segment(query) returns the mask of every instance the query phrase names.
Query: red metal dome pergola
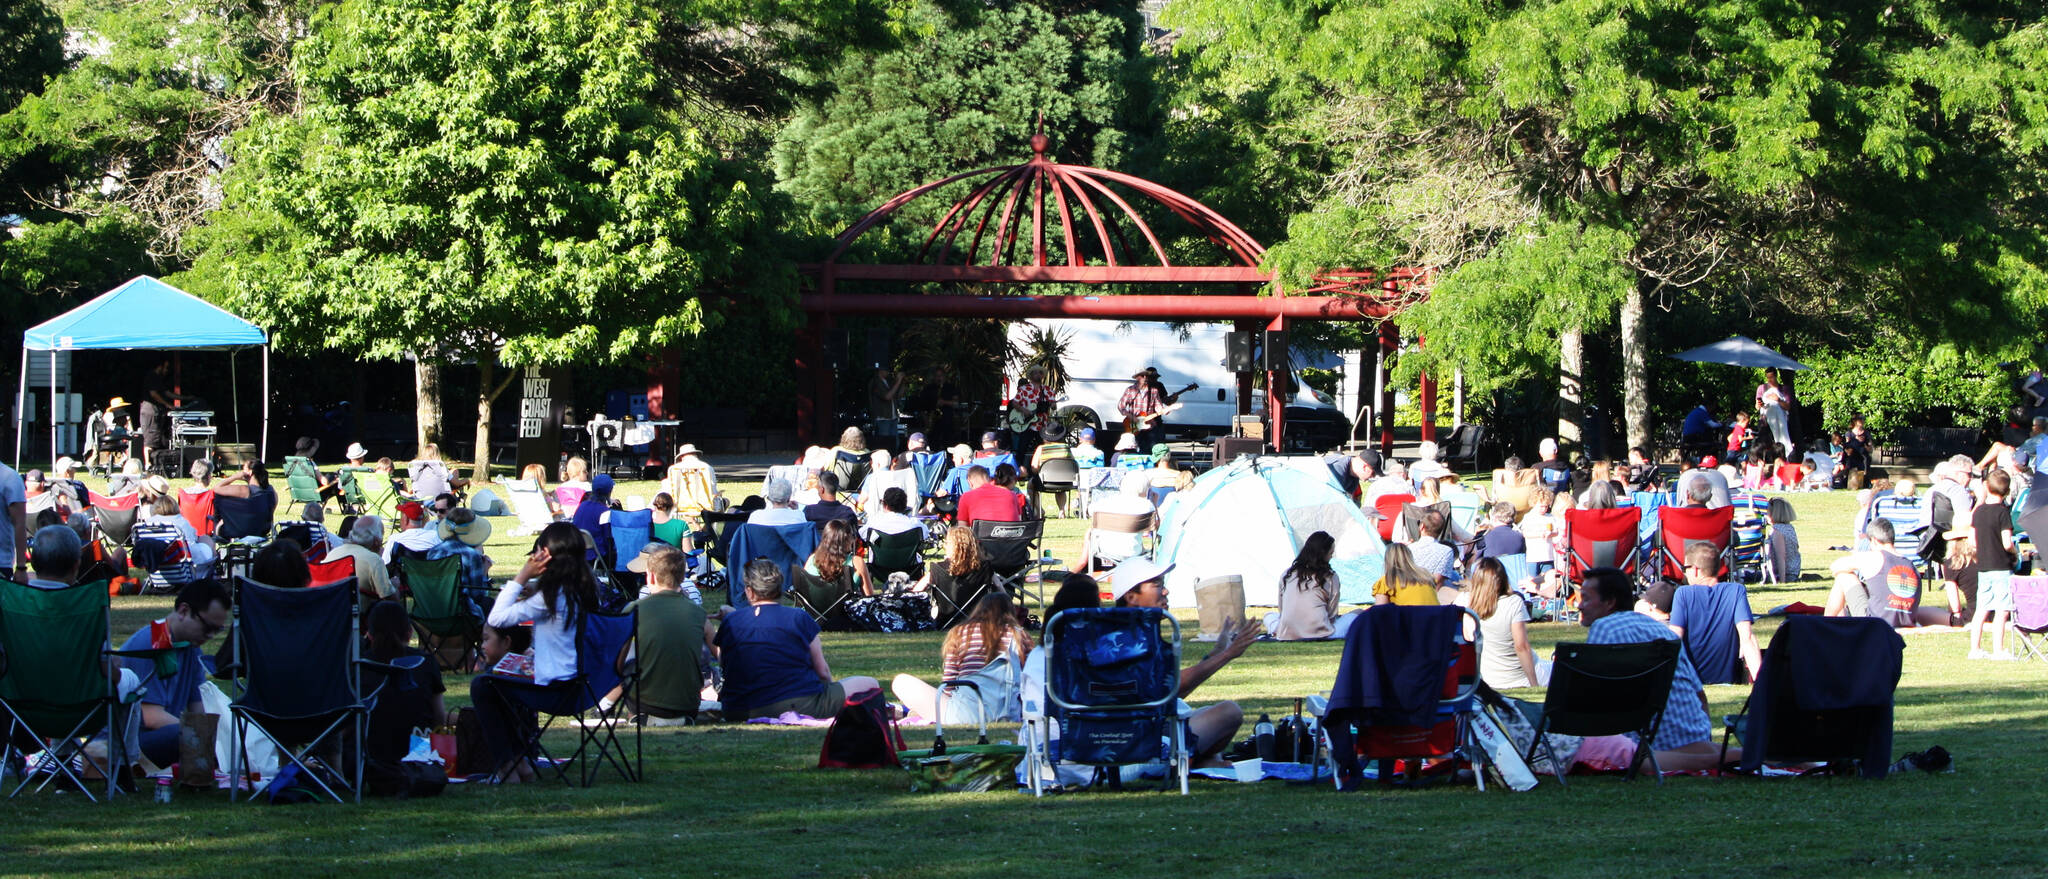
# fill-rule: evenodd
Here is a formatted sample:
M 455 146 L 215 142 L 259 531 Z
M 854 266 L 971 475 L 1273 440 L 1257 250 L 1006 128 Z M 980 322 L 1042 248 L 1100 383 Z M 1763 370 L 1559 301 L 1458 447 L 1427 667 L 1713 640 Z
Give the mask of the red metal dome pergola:
M 1080 317 L 1110 319 L 1233 321 L 1239 329 L 1283 330 L 1295 320 L 1371 320 L 1380 322 L 1382 350 L 1396 340 L 1385 320 L 1426 297 L 1426 273 L 1408 268 L 1383 272 L 1345 268 L 1318 273 L 1313 287 L 1290 295 L 1262 263 L 1266 249 L 1244 230 L 1201 202 L 1158 183 L 1115 171 L 1056 162 L 1048 157 L 1049 139 L 1038 133 L 1031 138 L 1032 157 L 1022 164 L 978 169 L 940 179 L 896 195 L 845 229 L 823 263 L 801 267 L 815 285 L 800 301 L 809 321 L 799 341 L 798 369 L 811 377 L 799 386 L 798 425 L 821 436 L 831 433 L 832 372 L 823 355 L 823 341 L 835 315 L 976 318 Z M 842 263 L 858 239 L 922 197 L 959 182 L 968 188 L 926 233 L 915 262 L 902 264 Z M 1229 285 L 1233 292 L 1031 296 L 1022 294 L 850 292 L 840 289 L 844 281 L 1007 285 L 1031 283 Z M 1150 203 L 1188 224 L 1221 252 L 1221 265 L 1177 265 L 1135 203 Z M 1383 391 L 1383 443 L 1391 443 L 1391 390 Z M 1276 444 L 1281 436 L 1280 401 L 1268 399 Z M 1248 410 L 1250 377 L 1245 376 L 1238 400 Z

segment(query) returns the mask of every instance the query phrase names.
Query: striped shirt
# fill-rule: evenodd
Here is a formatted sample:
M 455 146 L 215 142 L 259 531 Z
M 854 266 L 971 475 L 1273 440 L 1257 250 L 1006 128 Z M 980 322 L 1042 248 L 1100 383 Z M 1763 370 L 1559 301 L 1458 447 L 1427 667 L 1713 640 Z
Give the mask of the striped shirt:
M 983 626 L 963 627 L 963 637 L 956 648 L 946 651 L 942 665 L 942 679 L 950 680 L 977 672 L 989 663 L 992 658 L 983 637 Z M 1004 634 L 995 655 L 1001 655 L 1010 651 L 1024 652 L 1029 646 L 1018 644 L 1016 628 L 1009 628 Z

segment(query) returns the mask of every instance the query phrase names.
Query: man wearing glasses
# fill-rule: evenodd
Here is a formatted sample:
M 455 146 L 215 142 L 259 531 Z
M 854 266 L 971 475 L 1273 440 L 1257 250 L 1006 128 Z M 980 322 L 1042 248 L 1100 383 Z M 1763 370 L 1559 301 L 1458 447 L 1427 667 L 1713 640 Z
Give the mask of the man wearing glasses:
M 213 579 L 194 581 L 179 591 L 171 615 L 140 628 L 122 646 L 122 650 L 147 650 L 159 645 L 152 644 L 152 630 L 161 623 L 170 643 L 183 642 L 189 645 L 177 652 L 178 672 L 167 678 L 158 678 L 154 658 L 128 658 L 123 661 L 145 685 L 138 707 L 141 712 L 140 750 L 150 762 L 164 768 L 178 761 L 181 716 L 184 711 L 203 711 L 200 690 L 209 673 L 202 661 L 202 646 L 225 629 L 231 618 L 229 595 L 223 585 Z

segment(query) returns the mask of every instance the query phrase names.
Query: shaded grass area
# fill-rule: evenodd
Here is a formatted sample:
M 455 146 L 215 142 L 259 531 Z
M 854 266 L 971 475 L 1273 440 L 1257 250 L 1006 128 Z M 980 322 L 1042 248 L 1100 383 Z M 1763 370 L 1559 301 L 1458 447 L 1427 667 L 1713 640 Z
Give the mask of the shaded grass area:
M 1118 875 L 1325 876 L 1341 874 L 1555 876 L 1900 875 L 1965 871 L 1971 875 L 2041 875 L 2046 854 L 2030 817 L 2048 762 L 2040 743 L 2048 708 L 2039 696 L 2048 666 L 1965 661 L 1965 634 L 1910 635 L 1899 699 L 1896 754 L 1941 744 L 1958 755 L 1956 774 L 1903 776 L 1876 783 L 1844 779 L 1671 779 L 1663 786 L 1598 777 L 1519 794 L 1463 788 L 1334 795 L 1328 789 L 1197 781 L 1191 797 L 1149 791 L 1066 795 L 1038 801 L 1016 794 L 912 795 L 898 772 L 827 772 L 814 769 L 822 731 L 721 725 L 645 732 L 648 783 L 633 786 L 608 777 L 588 791 L 555 786 L 455 787 L 437 800 L 287 808 L 227 805 L 225 797 L 184 795 L 168 807 L 137 798 L 97 807 L 74 795 L 23 797 L 0 807 L 0 876 L 194 876 L 293 872 L 316 875 L 477 874 L 540 870 L 610 875 L 938 877 L 1112 872 Z M 1251 715 L 1287 711 L 1294 697 L 1327 689 L 1334 674 L 1338 645 L 1260 643 L 1198 691 L 1194 702 L 1239 699 Z M 937 676 L 939 635 L 827 634 L 827 652 L 836 674 Z M 1808 572 L 1822 572 L 1846 534 L 1854 500 L 1839 494 L 1794 496 Z M 1825 583 L 1813 580 L 1751 590 L 1755 608 L 1825 599 Z M 120 599 L 120 634 L 163 611 L 166 598 Z M 525 547 L 502 520 L 489 548 L 502 577 Z M 1540 654 L 1584 630 L 1548 622 L 1531 627 Z M 1056 521 L 1048 526 L 1056 555 L 1079 548 L 1080 524 Z M 1739 709 L 1747 688 L 1717 685 L 1709 690 L 1715 716 Z M 450 675 L 450 702 L 466 702 L 466 680 Z M 906 729 L 913 748 L 928 743 L 929 729 Z M 1764 619 L 1758 637 L 1767 641 L 1776 621 Z

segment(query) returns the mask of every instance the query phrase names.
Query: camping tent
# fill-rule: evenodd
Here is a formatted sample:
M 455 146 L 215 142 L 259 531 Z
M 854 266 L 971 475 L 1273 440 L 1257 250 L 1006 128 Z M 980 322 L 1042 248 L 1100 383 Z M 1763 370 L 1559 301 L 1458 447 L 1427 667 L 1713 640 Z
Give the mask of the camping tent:
M 1242 575 L 1248 606 L 1276 606 L 1280 578 L 1298 553 L 1303 540 L 1317 531 L 1328 531 L 1336 540 L 1336 559 L 1354 559 L 1382 553 L 1376 530 L 1318 460 L 1312 467 L 1273 457 L 1242 459 L 1201 475 L 1190 489 L 1170 495 L 1160 512 L 1159 559 L 1175 564 L 1167 579 L 1169 603 L 1175 607 L 1194 607 L 1196 580 L 1230 574 Z
M 53 412 L 56 392 L 56 354 L 61 351 L 121 349 L 166 349 L 232 351 L 255 346 L 263 351 L 263 432 L 259 438 L 259 455 L 267 455 L 268 414 L 269 346 L 265 330 L 153 277 L 139 276 L 64 314 L 30 329 L 24 335 L 21 386 L 17 401 L 26 401 L 29 352 L 49 352 L 52 362 L 51 389 Z M 17 405 L 15 461 L 19 464 L 23 442 L 24 406 Z M 58 456 L 56 423 L 52 418 L 51 458 Z M 238 410 L 238 384 L 233 391 Z

